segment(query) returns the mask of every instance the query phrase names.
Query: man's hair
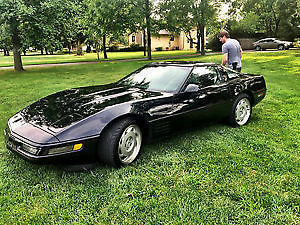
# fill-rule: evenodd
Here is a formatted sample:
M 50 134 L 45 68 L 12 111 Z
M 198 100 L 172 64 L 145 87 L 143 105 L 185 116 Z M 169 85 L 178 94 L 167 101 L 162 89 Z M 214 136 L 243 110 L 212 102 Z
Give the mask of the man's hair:
M 221 31 L 218 35 L 218 38 L 222 38 L 222 37 L 226 36 L 226 38 L 230 38 L 230 36 L 229 32 L 228 32 L 224 30 L 225 31 Z

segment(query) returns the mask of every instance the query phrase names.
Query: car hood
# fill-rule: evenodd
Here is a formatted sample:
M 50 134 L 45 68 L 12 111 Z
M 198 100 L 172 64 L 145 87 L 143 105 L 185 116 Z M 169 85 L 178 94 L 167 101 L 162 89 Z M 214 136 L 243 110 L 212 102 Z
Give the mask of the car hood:
M 139 101 L 144 99 L 162 96 L 163 93 L 147 91 L 141 89 L 118 86 L 114 82 L 114 84 L 76 88 L 63 91 L 56 93 L 41 99 L 27 107 L 20 112 L 25 121 L 38 127 L 43 130 L 50 131 L 54 133 L 58 132 L 67 127 L 73 124 L 105 109 L 116 105 L 128 102 Z

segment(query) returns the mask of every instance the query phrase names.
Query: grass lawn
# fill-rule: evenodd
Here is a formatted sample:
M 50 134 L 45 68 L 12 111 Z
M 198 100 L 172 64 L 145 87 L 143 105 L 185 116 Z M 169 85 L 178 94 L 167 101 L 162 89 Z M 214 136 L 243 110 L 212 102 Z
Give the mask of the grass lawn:
M 268 90 L 266 98 L 254 108 L 250 123 L 246 127 L 232 128 L 224 124 L 216 123 L 204 126 L 199 125 L 194 128 L 145 146 L 138 160 L 131 166 L 117 170 L 100 165 L 89 172 L 69 173 L 50 165 L 37 165 L 27 162 L 7 150 L 3 142 L 2 131 L 0 137 L 0 224 L 177 224 L 299 224 L 299 209 L 300 205 L 299 186 L 299 162 L 300 118 L 299 114 L 300 98 L 300 51 L 283 51 L 279 52 L 243 54 L 243 71 L 264 74 Z M 19 110 L 40 98 L 57 91 L 73 87 L 109 83 L 117 80 L 127 73 L 143 65 L 148 62 L 119 62 L 85 65 L 39 68 L 30 68 L 26 72 L 0 71 L 0 131 L 4 129 L 7 119 Z M 221 55 L 214 55 L 190 59 L 208 62 L 221 62 Z M 132 192 L 132 197 L 127 196 Z
M 97 53 L 87 53 L 83 56 L 77 56 L 73 54 L 69 55 L 68 54 L 60 55 L 30 55 L 22 56 L 23 65 L 47 64 L 58 63 L 76 62 L 97 61 Z M 125 59 L 142 58 L 146 58 L 143 52 L 108 52 L 108 59 L 106 60 Z M 164 57 L 182 55 L 190 55 L 195 54 L 195 50 L 192 51 L 188 50 L 180 50 L 178 51 L 156 51 L 152 52 L 152 57 Z M 13 55 L 9 56 L 3 56 L 3 53 L 0 53 L 0 67 L 9 66 L 13 66 Z M 102 53 L 100 56 L 100 60 L 104 60 Z

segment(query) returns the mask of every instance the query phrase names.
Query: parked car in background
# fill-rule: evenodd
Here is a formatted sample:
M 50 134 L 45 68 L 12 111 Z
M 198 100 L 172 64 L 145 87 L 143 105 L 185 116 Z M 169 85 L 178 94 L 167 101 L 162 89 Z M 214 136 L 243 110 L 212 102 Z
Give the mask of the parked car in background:
M 273 49 L 277 48 L 279 50 L 290 49 L 288 48 L 293 47 L 293 43 L 292 42 L 284 41 L 279 40 L 275 38 L 266 38 L 257 41 L 253 43 L 253 45 L 257 51 L 268 49 Z
M 227 118 L 233 126 L 243 126 L 249 121 L 252 112 L 252 108 L 264 98 L 266 93 L 266 84 L 262 75 L 239 73 L 219 65 L 211 63 L 187 62 L 161 62 L 159 63 L 151 63 L 133 72 L 119 81 L 111 84 L 76 88 L 62 91 L 43 98 L 20 111 L 9 119 L 5 133 L 6 144 L 9 149 L 30 160 L 39 161 L 47 160 L 53 162 L 60 160 L 64 163 L 68 160 L 97 159 L 109 165 L 117 167 L 132 163 L 138 155 L 144 139 L 161 137 L 173 130 L 178 129 L 178 124 L 194 124 L 201 120 L 208 121 L 220 118 Z

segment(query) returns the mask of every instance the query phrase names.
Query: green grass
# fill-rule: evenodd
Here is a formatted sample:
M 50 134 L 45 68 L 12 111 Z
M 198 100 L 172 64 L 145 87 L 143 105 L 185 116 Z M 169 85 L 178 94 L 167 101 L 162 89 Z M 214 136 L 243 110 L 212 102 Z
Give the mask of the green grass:
M 93 61 L 97 61 L 97 53 L 87 53 L 83 56 L 77 56 L 73 54 L 69 55 L 68 54 L 60 55 L 30 55 L 22 56 L 23 65 L 47 64 L 58 63 L 81 62 Z M 125 59 L 142 58 L 146 58 L 143 52 L 108 52 L 108 60 Z M 195 54 L 195 50 L 192 51 L 188 50 L 180 50 L 178 51 L 156 51 L 152 52 L 152 57 L 163 57 L 183 55 L 190 55 Z M 13 56 L 3 56 L 3 52 L 0 55 L 0 67 L 9 66 L 13 66 Z M 104 60 L 102 53 L 100 56 L 100 60 Z
M 36 165 L 25 161 L 7 150 L 4 145 L 2 134 L 0 138 L 0 224 L 177 224 L 299 224 L 299 208 L 300 204 L 299 189 L 299 129 L 300 125 L 299 110 L 300 102 L 299 61 L 299 51 L 284 51 L 280 52 L 245 54 L 243 58 L 243 71 L 264 74 L 268 90 L 266 98 L 254 108 L 250 123 L 246 126 L 235 129 L 223 124 L 216 123 L 206 126 L 199 125 L 188 131 L 181 132 L 175 135 L 145 146 L 138 160 L 130 166 L 117 170 L 100 165 L 91 171 L 84 173 L 69 173 L 50 165 Z M 120 62 L 58 67 L 32 68 L 22 73 L 7 71 L 0 71 L 0 130 L 4 129 L 7 119 L 25 106 L 51 93 L 68 88 L 112 82 L 147 62 Z M 221 56 L 215 55 L 191 59 L 209 62 L 220 62 Z M 132 197 L 127 196 L 132 192 Z

